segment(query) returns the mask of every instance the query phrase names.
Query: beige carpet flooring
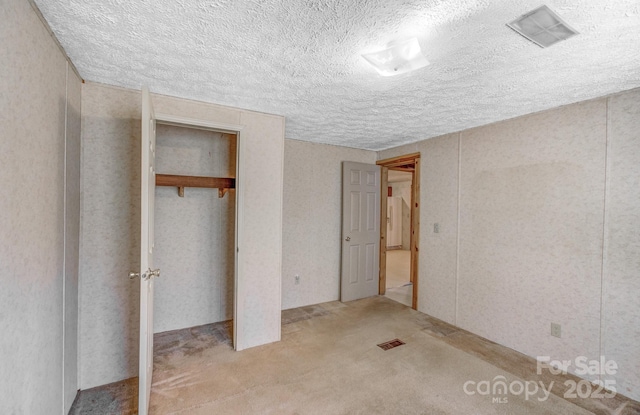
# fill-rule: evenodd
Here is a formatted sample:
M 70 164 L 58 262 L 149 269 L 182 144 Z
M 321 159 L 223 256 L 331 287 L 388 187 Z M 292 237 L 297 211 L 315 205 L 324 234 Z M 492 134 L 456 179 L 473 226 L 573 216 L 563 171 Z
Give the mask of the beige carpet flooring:
M 224 341 L 210 348 L 203 342 L 193 347 L 178 344 L 162 353 L 163 357 L 156 359 L 151 400 L 152 414 L 571 414 L 588 414 L 588 411 L 554 395 L 541 402 L 542 393 L 527 400 L 522 396 L 510 395 L 506 404 L 493 403 L 490 396 L 464 394 L 463 385 L 468 381 L 491 381 L 498 375 L 512 382 L 521 378 L 446 343 L 437 338 L 443 331 L 431 330 L 434 326 L 425 315 L 381 297 L 345 303 L 334 302 L 284 313 L 282 342 L 236 352 Z M 396 338 L 403 340 L 406 344 L 385 352 L 375 345 Z
M 282 341 L 237 352 L 231 348 L 230 322 L 224 322 L 155 335 L 154 369 L 150 414 L 518 414 L 636 414 L 640 412 L 640 403 L 619 396 L 609 399 L 563 399 L 565 379 L 576 379 L 570 376 L 536 375 L 535 360 L 411 309 L 381 296 L 346 303 L 334 302 L 283 311 Z M 135 381 L 128 380 L 81 393 L 72 414 L 135 413 Z M 509 385 L 529 380 L 553 387 L 547 399 L 541 391 L 526 398 L 524 394 L 482 395 L 474 387 L 466 388 L 475 394 L 464 393 L 465 382 L 493 381 L 501 378 Z M 384 352 L 377 344 L 397 338 L 407 343 Z

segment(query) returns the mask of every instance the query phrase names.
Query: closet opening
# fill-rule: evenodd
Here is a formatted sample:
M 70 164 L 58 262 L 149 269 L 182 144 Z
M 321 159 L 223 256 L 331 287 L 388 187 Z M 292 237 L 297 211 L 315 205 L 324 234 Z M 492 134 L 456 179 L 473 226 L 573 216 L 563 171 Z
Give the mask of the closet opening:
M 158 119 L 156 133 L 155 256 L 156 266 L 162 270 L 162 277 L 155 280 L 154 317 L 154 360 L 160 361 L 163 354 L 195 352 L 199 346 L 210 347 L 212 343 L 222 343 L 234 347 L 233 327 L 236 273 L 236 197 L 235 182 L 237 171 L 237 133 L 170 123 Z

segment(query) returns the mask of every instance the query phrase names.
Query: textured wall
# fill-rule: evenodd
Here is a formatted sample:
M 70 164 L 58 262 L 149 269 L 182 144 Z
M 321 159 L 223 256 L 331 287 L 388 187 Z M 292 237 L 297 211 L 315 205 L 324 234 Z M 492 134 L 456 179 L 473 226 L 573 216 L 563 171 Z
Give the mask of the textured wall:
M 158 225 L 155 229 L 156 266 L 162 270 L 161 278 L 156 280 L 154 290 L 154 331 L 158 332 L 196 326 L 233 318 L 235 240 L 235 190 L 229 191 L 223 198 L 219 198 L 217 189 L 186 188 L 184 197 L 179 197 L 176 187 L 156 187 L 155 218 Z M 215 132 L 162 125 L 157 125 L 156 168 L 158 173 L 218 177 L 235 177 L 236 170 L 235 137 Z
M 638 307 L 640 295 L 640 90 L 635 90 L 630 93 L 611 97 L 609 101 L 609 135 L 606 212 L 603 300 L 603 325 L 602 354 L 618 363 L 619 371 L 612 379 L 616 381 L 619 391 L 640 401 L 640 307 Z
M 139 235 L 140 92 L 90 83 L 83 86 L 82 132 L 83 146 L 82 234 L 80 280 L 81 285 L 80 312 L 81 359 L 80 364 L 82 389 L 108 383 L 137 375 L 139 307 L 139 282 L 127 279 L 127 273 L 139 267 Z M 152 95 L 156 112 L 196 119 L 244 125 L 240 140 L 245 145 L 243 186 L 236 191 L 243 200 L 244 222 L 240 233 L 247 238 L 239 240 L 240 253 L 239 262 L 240 272 L 245 278 L 239 284 L 238 295 L 241 300 L 236 318 L 238 342 L 236 346 L 241 349 L 279 339 L 280 322 L 281 208 L 282 198 L 283 118 L 159 95 Z M 169 219 L 161 209 L 172 209 L 169 205 L 159 207 L 160 217 L 156 222 L 156 229 L 164 233 L 162 218 Z M 165 202 L 164 191 L 169 196 L 175 189 L 159 189 L 160 203 Z M 185 198 L 198 194 L 197 190 L 186 188 Z M 225 196 L 224 204 L 233 196 L 232 192 Z M 158 279 L 158 290 L 162 289 L 162 282 Z M 160 324 L 163 318 L 164 309 L 160 314 Z
M 236 349 L 240 350 L 266 343 L 280 340 L 281 317 L 282 237 L 283 197 L 284 146 L 284 117 L 241 111 L 239 124 L 244 125 L 239 141 L 238 176 L 240 181 L 237 187 L 239 216 L 242 220 L 238 224 L 238 273 L 243 276 L 238 279 L 236 286 Z
M 139 311 L 139 283 L 128 279 L 126 274 L 139 268 L 139 213 L 140 105 L 139 92 L 112 88 L 86 83 L 82 90 L 82 152 L 81 241 L 79 274 L 80 282 L 80 325 L 80 389 L 86 389 L 137 375 Z
M 413 153 L 420 152 L 419 147 L 424 141 L 413 143 L 401 146 L 395 147 L 382 151 L 378 152 L 378 159 L 385 159 L 399 156 Z
M 541 355 L 569 359 L 584 355 L 591 359 L 598 359 L 600 312 L 599 297 L 601 280 L 606 134 L 606 99 L 600 99 L 461 132 L 458 297 L 457 325 L 531 356 Z M 550 322 L 562 324 L 562 340 L 550 336 Z
M 37 414 L 66 413 L 68 399 L 75 395 L 75 356 L 73 323 L 78 313 L 73 309 L 74 281 L 74 228 L 70 222 L 65 230 L 65 217 L 71 222 L 78 220 L 75 200 L 78 170 L 71 167 L 77 164 L 79 81 L 71 72 L 66 59 L 26 0 L 11 0 L 0 3 L 1 73 L 0 88 L 0 180 L 3 184 L 3 195 L 0 199 L 0 325 L 2 332 L 0 339 L 0 414 Z M 65 173 L 65 141 L 67 128 L 69 141 L 67 152 L 69 171 Z M 65 308 L 65 273 L 69 281 L 68 300 Z M 70 208 L 65 215 L 65 198 Z M 65 267 L 65 241 L 68 246 Z M 69 186 L 65 193 L 65 175 Z M 69 364 L 64 368 L 65 357 Z
M 422 156 L 419 296 L 418 309 L 532 356 L 549 355 L 553 358 L 574 359 L 580 355 L 595 359 L 602 355 L 617 362 L 621 369 L 611 379 L 615 381 L 620 392 L 635 399 L 640 398 L 639 362 L 640 326 L 637 299 L 640 294 L 638 275 L 640 197 L 638 190 L 640 89 L 623 94 L 571 105 L 401 147 L 379 153 L 379 159 L 420 151 Z M 562 324 L 562 339 L 550 336 L 550 322 Z M 440 223 L 440 233 L 433 234 L 433 223 Z
M 420 310 L 450 323 L 455 323 L 457 238 L 458 202 L 458 133 L 420 142 L 418 149 L 421 153 L 421 176 L 420 187 L 421 210 L 419 258 L 420 279 L 418 289 L 418 306 Z M 435 223 L 439 224 L 439 233 L 433 233 Z
M 339 299 L 341 256 L 341 161 L 352 161 L 375 164 L 376 152 L 328 145 L 316 144 L 294 140 L 285 140 L 285 153 L 283 229 L 282 308 L 286 309 L 335 300 Z M 300 284 L 296 285 L 294 279 L 296 274 L 300 274 Z

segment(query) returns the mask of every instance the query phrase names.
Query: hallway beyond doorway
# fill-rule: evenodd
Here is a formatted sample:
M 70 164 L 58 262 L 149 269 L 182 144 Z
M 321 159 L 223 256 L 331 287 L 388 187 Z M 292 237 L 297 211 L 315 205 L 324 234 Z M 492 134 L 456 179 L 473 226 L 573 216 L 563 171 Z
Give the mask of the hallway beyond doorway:
M 410 281 L 410 266 L 411 256 L 409 250 L 404 250 L 398 249 L 396 250 L 388 250 L 386 253 L 387 257 L 386 268 L 386 289 L 385 296 L 388 298 L 410 307 L 412 304 L 412 293 L 413 287 Z

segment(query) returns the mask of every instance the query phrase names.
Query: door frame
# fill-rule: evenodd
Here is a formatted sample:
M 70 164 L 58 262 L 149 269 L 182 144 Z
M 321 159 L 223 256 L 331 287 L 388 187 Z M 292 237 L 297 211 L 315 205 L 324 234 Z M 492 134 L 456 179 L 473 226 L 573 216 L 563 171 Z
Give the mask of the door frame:
M 216 122 L 204 120 L 176 116 L 164 113 L 156 113 L 155 117 L 158 124 L 175 126 L 194 129 L 198 129 L 223 133 L 232 134 L 236 136 L 236 178 L 235 237 L 234 290 L 233 335 L 233 348 L 237 351 L 238 343 L 238 334 L 244 323 L 242 313 L 238 312 L 240 304 L 244 297 L 244 288 L 240 280 L 239 259 L 241 255 L 239 248 L 240 235 L 242 227 L 243 215 L 242 208 L 243 204 L 242 181 L 243 174 L 241 172 L 244 162 L 243 158 L 244 154 L 243 148 L 244 140 L 241 140 L 241 130 L 245 127 L 242 125 Z
M 411 213 L 410 244 L 410 280 L 413 284 L 412 299 L 412 308 L 417 311 L 418 301 L 418 263 L 419 241 L 420 206 L 420 153 L 418 152 L 381 160 L 375 163 L 381 167 L 380 229 L 380 261 L 379 294 L 384 295 L 386 291 L 386 244 L 387 230 L 386 226 L 388 187 L 388 170 L 398 170 L 412 173 L 411 196 L 411 204 L 410 209 Z

